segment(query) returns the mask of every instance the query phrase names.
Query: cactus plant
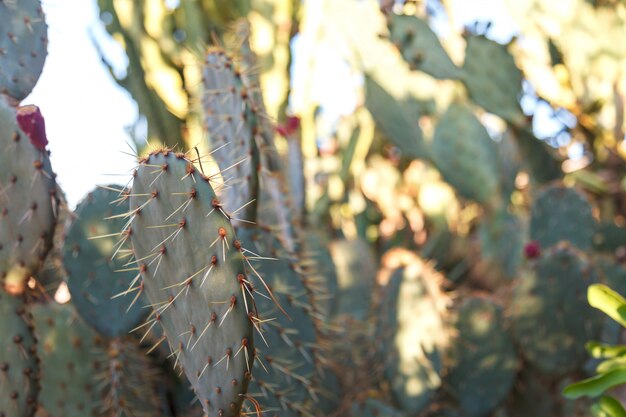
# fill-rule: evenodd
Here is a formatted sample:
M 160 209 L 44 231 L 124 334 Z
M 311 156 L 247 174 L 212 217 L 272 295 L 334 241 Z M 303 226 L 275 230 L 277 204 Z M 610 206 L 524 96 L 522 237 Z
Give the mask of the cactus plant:
M 6 290 L 13 293 L 23 293 L 27 279 L 39 269 L 52 245 L 57 207 L 55 175 L 52 171 L 49 159 L 45 149 L 46 142 L 41 141 L 46 135 L 29 137 L 20 126 L 17 119 L 21 112 L 8 105 L 7 101 L 0 96 L 0 141 L 3 151 L 0 157 L 0 164 L 3 168 L 0 173 L 0 208 L 2 220 L 0 224 L 0 276 Z M 22 111 L 29 120 L 28 114 L 37 113 L 37 109 L 27 108 Z
M 241 245 L 210 184 L 210 179 L 202 174 L 185 155 L 166 150 L 156 151 L 140 161 L 130 194 L 129 229 L 125 232 L 130 234 L 136 261 L 142 275 L 146 295 L 154 309 L 153 321 L 161 324 L 173 353 L 193 386 L 206 414 L 212 415 L 237 416 L 244 400 L 255 355 L 252 331 L 256 320 L 250 281 L 245 272 Z M 147 265 L 155 258 L 159 259 L 151 265 Z

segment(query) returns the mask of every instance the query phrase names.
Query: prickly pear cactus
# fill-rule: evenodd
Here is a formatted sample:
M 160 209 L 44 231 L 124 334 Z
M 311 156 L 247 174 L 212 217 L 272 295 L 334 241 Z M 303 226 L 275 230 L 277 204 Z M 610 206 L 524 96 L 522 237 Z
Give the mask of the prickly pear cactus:
M 25 417 L 32 416 L 36 408 L 39 385 L 37 379 L 39 374 L 38 361 L 36 354 L 36 340 L 32 333 L 32 326 L 28 320 L 23 296 L 13 296 L 0 290 L 0 341 L 0 416 L 9 417 Z
M 256 305 L 261 317 L 272 318 L 268 322 L 261 324 L 263 342 L 256 342 L 259 361 L 265 363 L 266 371 L 261 364 L 256 364 L 249 392 L 260 404 L 264 411 L 285 417 L 315 414 L 316 407 L 314 403 L 316 399 L 314 380 L 316 372 L 316 360 L 317 338 L 311 312 L 312 308 L 307 296 L 307 290 L 293 266 L 284 258 L 280 258 L 282 250 L 278 241 L 267 231 L 243 226 L 239 231 L 238 236 L 248 252 L 257 254 L 261 253 L 276 259 L 250 261 L 250 274 L 258 273 L 271 289 L 279 304 L 270 299 L 257 296 Z
M 452 369 L 447 379 L 453 392 L 465 414 L 469 417 L 478 417 L 487 415 L 503 401 L 511 389 L 516 375 L 517 357 L 511 338 L 505 330 L 503 323 L 503 309 L 492 301 L 486 298 L 474 297 L 466 299 L 458 309 L 458 338 L 452 349 Z
M 40 268 L 52 244 L 57 206 L 56 189 L 54 177 L 45 148 L 45 143 L 31 138 L 20 127 L 17 120 L 18 113 L 0 97 L 0 146 L 3 150 L 0 154 L 0 236 L 0 276 L 6 290 L 12 293 L 22 293 L 27 279 Z M 29 120 L 29 114 L 23 115 Z
M 398 262 L 400 267 L 385 278 L 382 274 L 378 277 L 388 281 L 384 287 L 380 311 L 379 332 L 382 336 L 381 352 L 385 368 L 384 373 L 391 386 L 395 398 L 404 410 L 413 415 L 426 408 L 434 393 L 442 384 L 441 378 L 443 354 L 448 345 L 450 335 L 447 322 L 450 299 L 442 290 L 443 277 L 434 270 L 432 266 L 410 252 L 398 249 L 387 253 L 384 261 L 389 263 Z
M 522 111 L 518 100 L 521 95 L 522 79 L 522 74 L 515 64 L 514 58 L 508 52 L 506 46 L 502 45 L 483 36 L 476 36 L 470 35 L 466 37 L 467 43 L 462 78 L 471 99 L 487 111 L 497 115 L 516 126 L 521 126 L 525 124 L 525 117 Z
M 591 205 L 585 196 L 578 190 L 559 184 L 554 184 L 542 190 L 538 195 L 532 207 L 530 227 L 530 238 L 539 243 L 542 248 L 547 248 L 561 241 L 567 241 L 573 246 L 581 250 L 589 250 L 592 245 L 596 227 Z
M 203 102 L 205 127 L 209 135 L 209 148 L 224 176 L 225 185 L 220 194 L 226 212 L 249 221 L 254 221 L 258 194 L 258 177 L 259 155 L 256 143 L 254 122 L 256 117 L 250 105 L 250 94 L 234 61 L 221 49 L 213 49 L 206 55 L 203 73 Z M 237 216 L 237 212 L 248 204 L 245 211 Z
M 453 103 L 443 115 L 436 128 L 432 146 L 433 160 L 447 182 L 454 187 L 461 196 L 471 199 L 483 204 L 496 204 L 497 199 L 500 192 L 498 178 L 499 171 L 496 147 L 485 128 L 467 106 L 460 103 Z
M 427 22 L 416 16 L 402 15 L 391 14 L 389 24 L 390 32 L 390 39 L 400 50 L 404 58 L 409 64 L 412 69 L 420 70 L 438 79 L 457 79 L 460 75 L 460 69 L 456 67 L 442 46 L 437 36 L 430 28 Z
M 478 233 L 482 256 L 492 262 L 492 264 L 501 269 L 504 276 L 509 279 L 515 278 L 522 261 L 525 234 L 521 220 L 514 215 L 505 210 L 500 210 L 489 219 L 481 224 Z
M 41 360 L 41 391 L 39 397 L 40 408 L 49 417 L 82 417 L 99 415 L 101 400 L 95 375 L 105 370 L 101 363 L 104 353 L 104 341 L 88 326 L 82 322 L 71 304 L 50 304 L 37 304 L 32 307 L 36 335 L 38 340 L 37 354 Z
M 254 359 L 253 320 L 257 320 L 251 294 L 253 277 L 246 277 L 240 244 L 227 217 L 223 212 L 209 181 L 184 155 L 165 150 L 154 152 L 141 160 L 135 174 L 130 196 L 130 228 L 123 232 L 130 234 L 137 265 L 142 274 L 145 293 L 154 309 L 152 320 L 162 325 L 177 364 L 181 365 L 195 390 L 205 413 L 211 416 L 238 417 L 245 396 Z
M 515 292 L 511 309 L 513 334 L 524 356 L 532 366 L 547 374 L 562 375 L 577 368 L 588 357 L 584 347 L 586 341 L 594 339 L 598 336 L 600 318 L 597 311 L 588 306 L 586 298 L 587 287 L 596 281 L 596 274 L 583 255 L 567 243 L 561 243 L 544 252 L 541 257 L 528 273 L 524 276 Z
M 67 272 L 67 284 L 72 297 L 72 302 L 85 321 L 103 335 L 110 338 L 126 335 L 139 324 L 149 312 L 141 295 L 142 290 L 139 284 L 139 271 L 134 264 L 127 265 L 130 246 L 126 235 L 119 234 L 127 220 L 124 215 L 129 211 L 128 198 L 125 190 L 115 191 L 121 187 L 113 185 L 94 189 L 76 208 L 74 222 L 68 230 L 63 250 L 64 265 Z
M 19 101 L 23 100 L 33 89 L 41 73 L 47 53 L 47 28 L 40 0 L 26 0 L 12 1 L 0 1 L 0 26 L 2 30 L 0 34 L 0 94 L 5 94 Z

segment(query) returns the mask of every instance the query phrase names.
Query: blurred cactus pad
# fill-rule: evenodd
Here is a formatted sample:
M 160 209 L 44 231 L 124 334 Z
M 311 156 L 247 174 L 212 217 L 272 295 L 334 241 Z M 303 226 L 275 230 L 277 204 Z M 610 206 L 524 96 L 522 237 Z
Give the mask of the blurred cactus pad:
M 513 17 L 515 37 L 503 40 L 487 21 L 460 28 L 464 19 L 454 1 L 330 0 L 97 0 L 102 25 L 124 55 L 125 71 L 115 71 L 102 44 L 102 61 L 117 84 L 136 102 L 145 136 L 132 138 L 136 167 L 119 183 L 96 184 L 75 209 L 68 205 L 54 171 L 56 161 L 39 107 L 23 102 L 36 85 L 48 54 L 47 6 L 36 0 L 0 0 L 0 417 L 523 417 L 618 417 L 594 398 L 567 399 L 561 391 L 569 383 L 592 376 L 597 365 L 585 347 L 624 343 L 626 333 L 586 304 L 588 286 L 607 283 L 618 292 L 626 290 L 626 17 L 626 4 L 618 1 L 506 0 L 501 5 Z M 613 390 L 613 401 L 626 403 L 624 390 Z M 93 143 L 93 159 L 103 145 Z

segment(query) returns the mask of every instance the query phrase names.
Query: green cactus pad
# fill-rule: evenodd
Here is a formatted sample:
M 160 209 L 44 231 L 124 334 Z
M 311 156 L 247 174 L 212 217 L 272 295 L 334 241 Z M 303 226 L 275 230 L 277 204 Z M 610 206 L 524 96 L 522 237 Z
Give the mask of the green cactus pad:
M 515 278 L 522 261 L 524 242 L 524 229 L 520 219 L 505 210 L 501 210 L 489 217 L 480 225 L 478 232 L 482 256 L 497 266 L 507 278 L 511 279 Z
M 308 296 L 308 292 L 294 266 L 286 258 L 280 258 L 282 250 L 279 243 L 269 232 L 254 228 L 244 227 L 239 230 L 238 235 L 246 252 L 272 257 L 276 260 L 250 260 L 249 276 L 257 272 L 271 289 L 278 302 L 285 312 L 281 311 L 273 300 L 257 296 L 256 305 L 260 316 L 270 320 L 261 325 L 263 340 L 256 343 L 259 360 L 267 370 L 263 369 L 260 363 L 256 363 L 249 392 L 261 405 L 265 412 L 276 413 L 282 417 L 295 417 L 313 414 L 313 404 L 316 398 L 312 379 L 315 375 L 317 338 L 313 321 L 311 316 L 312 310 Z
M 428 405 L 434 393 L 441 385 L 442 355 L 449 342 L 449 330 L 447 326 L 447 309 L 450 303 L 449 297 L 440 289 L 444 279 L 432 267 L 414 254 L 404 267 L 395 271 L 384 289 L 381 307 L 381 318 L 379 322 L 379 333 L 382 337 L 382 354 L 385 368 L 384 373 L 391 386 L 394 397 L 404 410 L 411 415 L 417 414 Z
M 109 338 L 125 335 L 137 326 L 148 313 L 138 284 L 133 284 L 134 279 L 139 273 L 134 264 L 126 265 L 127 256 L 113 257 L 117 254 L 126 255 L 129 249 L 129 243 L 126 236 L 119 234 L 127 220 L 122 216 L 129 210 L 128 199 L 124 190 L 116 191 L 120 186 L 111 185 L 91 191 L 75 210 L 75 220 L 67 232 L 63 253 L 64 263 L 68 275 L 67 282 L 73 304 L 84 320 L 101 334 Z
M 89 327 L 82 322 L 71 304 L 60 305 L 55 303 L 37 304 L 32 309 L 38 345 L 37 353 L 41 360 L 41 391 L 39 397 L 40 408 L 50 417 L 80 417 L 99 416 L 100 399 L 95 374 L 103 370 L 100 363 L 104 350 L 104 341 Z
M 572 245 L 582 250 L 587 250 L 591 249 L 596 226 L 591 205 L 584 194 L 574 189 L 558 184 L 543 189 L 538 195 L 532 207 L 530 226 L 530 238 L 539 243 L 542 248 L 547 248 L 561 241 L 568 241 Z
M 522 75 L 513 58 L 509 53 L 506 47 L 483 36 L 468 36 L 462 79 L 472 100 L 489 112 L 497 115 L 516 126 L 521 126 L 525 124 L 525 116 L 521 109 L 518 99 L 521 95 Z
M 47 28 L 40 0 L 21 0 L 17 1 L 0 1 L 0 26 L 1 30 L 0 37 L 0 94 L 5 94 L 19 101 L 23 100 L 33 89 L 42 71 L 47 52 Z
M 32 416 L 35 410 L 38 390 L 38 361 L 35 354 L 36 350 L 36 341 L 32 333 L 32 327 L 27 321 L 24 298 L 21 296 L 13 297 L 0 289 L 0 416 L 9 417 L 25 417 Z
M 406 113 L 406 106 L 402 105 L 379 84 L 372 78 L 368 76 L 365 80 L 366 92 L 365 104 L 375 120 L 378 126 L 392 142 L 396 146 L 408 157 L 417 158 L 429 158 L 429 151 L 424 140 L 422 131 L 417 121 L 417 116 L 413 119 Z
M 242 254 L 228 217 L 223 212 L 210 183 L 183 154 L 163 150 L 154 152 L 142 159 L 136 171 L 130 196 L 131 226 L 125 233 L 129 233 L 139 269 L 142 273 L 145 293 L 155 310 L 154 319 L 162 325 L 176 362 L 182 366 L 207 414 L 213 416 L 238 417 L 247 388 L 254 355 L 253 336 L 254 304 L 251 297 L 253 277 L 246 277 Z
M 100 408 L 104 416 L 111 417 L 131 417 L 140 416 L 165 417 L 166 415 L 162 407 L 165 400 L 160 397 L 160 389 L 164 384 L 164 380 L 158 369 L 154 366 L 135 340 L 118 338 L 108 341 L 106 348 L 106 354 L 100 358 L 103 370 L 98 376 L 98 385 L 101 389 L 102 404 Z
M 323 234 L 313 230 L 307 230 L 303 233 L 300 251 L 299 265 L 305 276 L 307 288 L 312 289 L 313 298 L 312 301 L 314 309 L 325 317 L 331 317 L 336 313 L 337 307 L 338 282 L 334 264 L 325 238 Z
M 499 170 L 496 147 L 485 128 L 467 106 L 459 103 L 453 103 L 444 114 L 437 125 L 432 145 L 433 159 L 437 167 L 441 172 L 444 179 L 454 187 L 461 196 L 485 204 L 492 200 L 496 199 L 499 194 Z
M 209 136 L 209 148 L 213 157 L 222 171 L 226 184 L 219 194 L 223 201 L 225 212 L 234 213 L 248 204 L 245 212 L 238 216 L 249 221 L 255 220 L 258 195 L 258 184 L 259 154 L 257 148 L 255 135 L 256 117 L 254 113 L 257 109 L 251 107 L 250 91 L 244 85 L 241 73 L 232 59 L 221 49 L 213 49 L 206 55 L 203 71 L 203 94 L 204 124 Z
M 548 145 L 534 136 L 530 129 L 514 129 L 513 136 L 518 146 L 523 162 L 526 166 L 531 177 L 534 181 L 540 184 L 544 184 L 558 179 L 562 177 L 562 173 L 558 158 L 553 149 Z
M 55 175 L 52 171 L 47 153 L 33 144 L 29 138 L 18 126 L 16 119 L 16 111 L 0 97 L 0 165 L 0 232 L 0 279 L 9 292 L 18 293 L 23 291 L 26 280 L 39 269 L 52 245 L 57 207 Z
M 351 412 L 353 417 L 404 417 L 405 414 L 379 400 L 371 398 L 367 398 L 366 400 L 353 403 L 351 407 Z
M 471 417 L 479 417 L 487 415 L 501 403 L 511 389 L 516 375 L 517 358 L 513 342 L 503 326 L 503 309 L 489 299 L 474 297 L 465 300 L 458 310 L 458 338 L 452 351 L 452 369 L 447 379 L 453 392 L 466 416 Z
M 626 249 L 626 227 L 617 225 L 613 222 L 603 222 L 605 223 L 598 224 L 595 231 L 593 239 L 593 247 L 595 251 L 614 253 L 620 248 Z
M 420 70 L 438 79 L 458 79 L 461 73 L 460 69 L 456 67 L 442 46 L 436 34 L 432 31 L 427 22 L 415 16 L 391 14 L 389 23 L 390 31 L 390 39 L 400 50 L 404 58 L 413 70 Z
M 586 342 L 597 337 L 599 330 L 599 312 L 588 305 L 586 297 L 588 286 L 596 281 L 596 273 L 586 261 L 583 255 L 564 242 L 544 252 L 531 272 L 520 278 L 521 282 L 515 292 L 511 309 L 513 334 L 525 357 L 529 363 L 544 373 L 561 375 L 576 369 L 588 357 L 584 347 Z

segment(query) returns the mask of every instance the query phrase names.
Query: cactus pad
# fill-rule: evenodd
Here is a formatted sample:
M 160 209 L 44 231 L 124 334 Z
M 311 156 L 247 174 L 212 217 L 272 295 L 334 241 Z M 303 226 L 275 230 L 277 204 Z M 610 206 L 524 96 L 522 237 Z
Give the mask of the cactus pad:
M 23 100 L 33 89 L 42 71 L 47 52 L 47 28 L 40 0 L 21 0 L 17 1 L 0 1 L 0 26 L 1 30 L 0 37 L 0 94 L 5 94 L 19 101 Z
M 9 417 L 25 417 L 32 416 L 35 410 L 38 388 L 38 362 L 36 358 L 36 341 L 32 333 L 32 327 L 27 321 L 24 300 L 22 296 L 13 297 L 0 289 L 0 341 L 0 416 Z
M 447 326 L 447 309 L 450 303 L 449 297 L 442 291 L 443 277 L 435 271 L 433 267 L 408 251 L 394 250 L 385 255 L 386 262 L 393 262 L 392 258 L 401 258 L 402 267 L 393 272 L 383 292 L 378 333 L 382 336 L 382 351 L 386 377 L 389 381 L 396 401 L 411 415 L 417 414 L 427 406 L 434 393 L 441 385 L 442 358 L 444 350 L 449 342 L 449 330 Z
M 18 293 L 23 291 L 26 280 L 40 268 L 52 244 L 57 206 L 55 176 L 52 171 L 47 153 L 37 147 L 19 127 L 16 118 L 16 111 L 0 97 L 0 162 L 0 174 L 0 278 L 9 292 Z
M 482 256 L 490 261 L 498 267 L 507 278 L 512 279 L 516 277 L 518 269 L 522 261 L 522 257 L 524 244 L 524 229 L 520 219 L 504 210 L 500 210 L 481 224 L 479 230 L 478 237 L 479 235 Z
M 126 254 L 129 245 L 124 236 L 119 234 L 127 220 L 122 217 L 128 210 L 128 202 L 124 192 L 112 191 L 117 187 L 112 185 L 105 188 L 98 188 L 91 192 L 78 206 L 75 212 L 75 219 L 67 233 L 63 252 L 64 264 L 68 274 L 67 281 L 74 305 L 85 321 L 103 335 L 110 338 L 125 335 L 138 325 L 148 312 L 141 296 L 141 288 L 133 284 L 134 279 L 140 273 L 124 263 L 125 257 L 113 258 L 116 253 Z M 130 287 L 135 288 L 124 296 L 118 296 L 127 292 Z
M 403 15 L 394 15 L 392 14 L 390 18 L 390 39 L 400 50 L 404 58 L 409 64 L 412 69 L 422 71 L 438 79 L 458 79 L 460 75 L 460 69 L 456 67 L 442 46 L 437 36 L 430 28 L 427 22 L 415 16 Z
M 296 417 L 302 415 L 309 415 L 314 411 L 313 404 L 316 398 L 312 381 L 315 374 L 315 353 L 317 338 L 313 321 L 307 291 L 294 267 L 285 258 L 279 258 L 281 250 L 279 243 L 269 231 L 244 227 L 239 230 L 238 237 L 249 252 L 278 258 L 274 260 L 260 260 L 251 262 L 249 267 L 259 274 L 270 288 L 287 315 L 280 310 L 273 300 L 257 296 L 256 303 L 260 316 L 270 320 L 262 325 L 263 342 L 257 341 L 257 349 L 260 361 L 265 363 L 266 372 L 260 365 L 255 367 L 249 393 L 261 404 L 262 408 L 270 414 L 274 412 L 283 417 Z
M 488 299 L 475 297 L 464 300 L 458 311 L 458 338 L 452 351 L 453 361 L 452 370 L 448 376 L 448 380 L 453 392 L 465 414 L 469 417 L 478 417 L 487 415 L 505 398 L 512 387 L 516 374 L 517 356 L 511 339 L 504 329 L 502 308 Z
M 489 112 L 497 115 L 517 126 L 525 125 L 525 118 L 517 98 L 521 95 L 522 75 L 506 47 L 483 36 L 468 36 L 462 79 L 472 100 Z
M 530 227 L 530 238 L 538 242 L 542 248 L 547 248 L 561 241 L 567 241 L 576 248 L 583 250 L 591 249 L 596 228 L 591 206 L 585 195 L 574 189 L 557 184 L 543 189 L 538 195 L 532 207 Z
M 588 286 L 596 281 L 596 273 L 586 261 L 583 255 L 567 244 L 563 243 L 546 250 L 530 273 L 521 278 L 521 282 L 514 295 L 511 314 L 514 336 L 528 362 L 544 373 L 560 375 L 576 369 L 587 357 L 584 344 L 588 341 L 597 337 L 599 329 L 599 313 L 587 304 L 586 295 Z
M 135 174 L 130 199 L 130 228 L 123 232 L 130 234 L 136 260 L 143 277 L 145 293 L 154 309 L 153 321 L 162 325 L 176 362 L 181 365 L 208 416 L 238 417 L 247 388 L 254 355 L 254 349 L 252 336 L 254 311 L 250 278 L 246 277 L 240 243 L 209 182 L 183 154 L 163 150 L 154 152 L 142 159 Z
M 60 305 L 55 303 L 35 305 L 32 309 L 38 345 L 37 352 L 41 360 L 41 391 L 39 397 L 40 407 L 51 417 L 80 417 L 99 416 L 100 398 L 94 374 L 102 371 L 99 360 L 103 352 L 103 340 L 90 328 L 82 322 L 71 304 Z
M 499 170 L 496 147 L 485 128 L 467 106 L 454 102 L 443 115 L 436 128 L 432 146 L 433 160 L 447 182 L 455 188 L 460 195 L 484 204 L 497 197 L 499 193 Z

